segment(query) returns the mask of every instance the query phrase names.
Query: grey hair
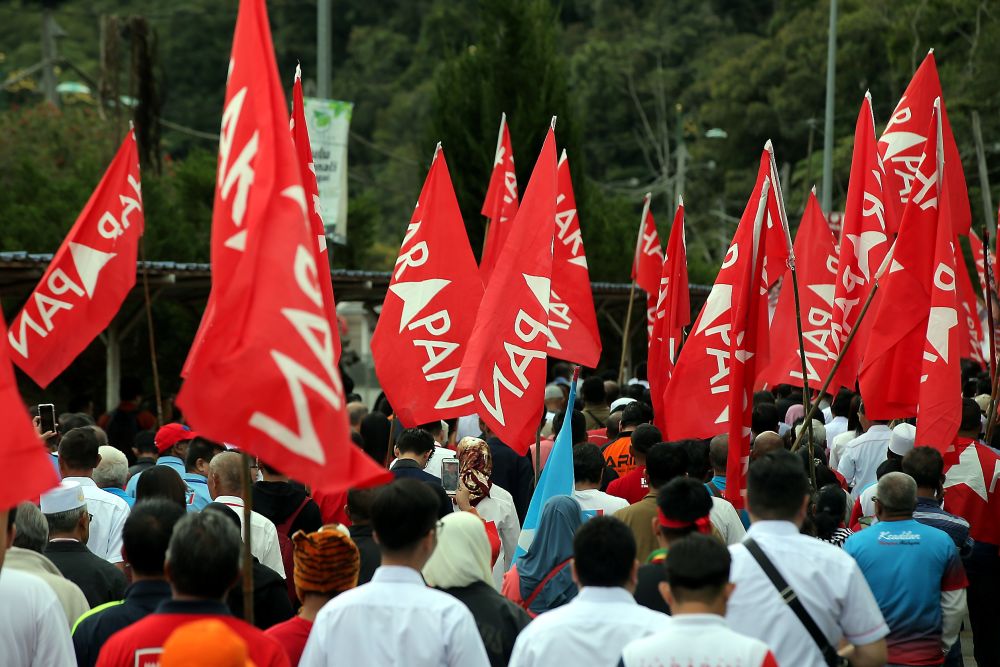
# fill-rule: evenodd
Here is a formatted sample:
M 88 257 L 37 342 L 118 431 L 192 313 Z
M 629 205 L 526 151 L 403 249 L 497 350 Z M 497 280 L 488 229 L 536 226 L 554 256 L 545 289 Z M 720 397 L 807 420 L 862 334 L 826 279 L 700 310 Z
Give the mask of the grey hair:
M 100 461 L 98 465 L 93 471 L 93 481 L 101 488 L 115 487 L 124 488 L 128 475 L 128 461 L 124 453 L 115 447 L 108 445 L 101 445 L 99 449 Z
M 48 525 L 49 533 L 69 533 L 74 531 L 80 519 L 88 510 L 87 506 L 85 505 L 71 510 L 44 515 Z
M 175 526 L 166 551 L 165 560 L 169 567 L 170 581 L 177 592 L 211 599 L 221 599 L 232 584 L 241 570 L 242 560 L 241 555 L 243 547 L 239 531 L 235 524 L 217 511 L 207 511 L 188 513 Z
M 884 475 L 877 483 L 876 497 L 883 508 L 891 512 L 911 512 L 915 509 L 917 500 L 917 486 L 915 480 L 910 476 L 901 472 L 891 472 Z
M 242 473 L 245 463 L 242 454 L 235 452 L 222 452 L 211 458 L 210 465 L 210 473 L 217 476 L 217 490 L 220 495 L 241 495 Z
M 15 523 L 16 527 L 16 535 L 13 542 L 14 546 L 42 553 L 48 542 L 49 526 L 45 517 L 34 503 L 24 502 L 18 505 Z

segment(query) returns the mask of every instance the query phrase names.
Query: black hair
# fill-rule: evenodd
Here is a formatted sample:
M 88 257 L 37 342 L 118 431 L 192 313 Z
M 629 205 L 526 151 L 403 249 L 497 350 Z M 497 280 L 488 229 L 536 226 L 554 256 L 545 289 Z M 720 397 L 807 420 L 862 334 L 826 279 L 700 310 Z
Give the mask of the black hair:
M 729 582 L 731 558 L 728 548 L 716 539 L 703 534 L 694 534 L 672 544 L 665 561 L 665 575 L 673 596 L 678 601 L 697 600 L 708 603 L 714 601 Z
M 918 488 L 937 488 L 941 483 L 943 472 L 943 458 L 941 454 L 935 447 L 921 446 L 913 449 L 905 455 L 902 461 L 901 471 L 912 477 L 915 481 Z
M 770 391 L 766 390 L 755 391 L 753 395 L 753 405 L 756 405 L 764 403 L 773 404 L 775 403 L 775 397 Z
M 577 578 L 582 586 L 614 587 L 623 587 L 628 583 L 636 560 L 637 548 L 632 530 L 620 520 L 611 516 L 597 516 L 585 522 L 576 532 L 573 542 L 574 564 Z
M 347 495 L 347 511 L 352 522 L 357 523 L 360 521 L 370 521 L 371 517 L 372 505 L 379 489 L 379 487 L 374 488 L 350 489 Z
M 606 398 L 604 380 L 598 376 L 591 376 L 583 381 L 581 388 L 581 394 L 585 403 L 594 404 L 601 404 L 605 402 Z
M 176 470 L 164 465 L 155 465 L 141 472 L 136 485 L 135 496 L 137 501 L 141 501 L 156 498 L 162 498 L 173 502 L 186 510 L 187 504 L 187 486 Z
M 139 454 L 158 454 L 158 450 L 155 444 L 155 431 L 151 430 L 145 430 L 137 433 L 134 440 L 134 446 Z
M 876 479 L 880 479 L 885 475 L 891 472 L 902 472 L 902 457 L 897 456 L 893 458 L 888 458 L 880 463 L 876 470 Z
M 586 420 L 582 412 L 578 410 L 573 410 L 571 425 L 572 435 L 572 444 L 587 442 Z M 565 410 L 561 410 L 554 415 L 552 423 L 553 434 L 558 434 L 562 427 L 565 417 Z
M 962 403 L 962 411 L 961 422 L 959 428 L 960 431 L 976 431 L 977 434 L 981 430 L 982 418 L 982 411 L 977 403 L 973 399 L 967 398 L 963 398 Z
M 585 442 L 573 446 L 573 453 L 574 478 L 576 482 L 600 483 L 605 469 L 605 461 L 600 449 L 592 443 Z
M 828 484 L 821 487 L 817 494 L 813 516 L 813 522 L 817 537 L 828 541 L 844 519 L 847 505 L 846 496 L 842 488 L 837 484 Z
M 67 404 L 67 411 L 70 413 L 81 413 L 88 408 L 92 407 L 93 399 L 89 394 L 77 394 L 70 399 Z
M 15 524 L 17 515 L 17 506 L 13 506 L 8 510 L 7 525 L 7 529 L 8 533 Z
M 199 436 L 188 442 L 187 454 L 185 460 L 185 466 L 187 471 L 193 471 L 199 459 L 203 460 L 207 463 L 216 455 L 226 450 L 224 446 Z M 275 471 L 271 466 L 262 460 L 260 460 L 259 465 L 271 472 Z
M 92 427 L 86 426 L 70 430 L 61 437 L 58 451 L 60 460 L 68 470 L 77 470 L 94 469 L 99 463 L 99 448 L 102 444 L 96 430 Z
M 651 410 L 646 404 L 637 400 L 627 404 L 623 407 L 620 428 L 634 427 L 644 423 L 648 423 L 652 418 Z
M 568 363 L 559 361 L 554 363 L 551 368 L 551 376 L 554 381 L 557 378 L 563 378 L 567 380 L 571 379 L 573 373 L 572 366 Z
M 438 497 L 427 483 L 413 479 L 400 478 L 385 486 L 380 492 L 372 504 L 371 517 L 373 528 L 381 549 L 392 552 L 411 549 L 434 528 L 438 520 L 440 505 Z
M 780 418 L 778 410 L 775 404 L 771 403 L 762 403 L 753 406 L 751 420 L 751 427 L 754 433 L 759 434 L 766 431 L 778 432 Z
M 709 514 L 713 506 L 712 497 L 703 483 L 688 477 L 676 477 L 658 490 L 656 500 L 659 511 L 668 518 L 675 521 L 688 523 L 692 525 L 682 528 L 667 528 L 660 525 L 660 532 L 667 540 L 673 540 L 698 531 L 694 521 Z
M 854 393 L 846 388 L 841 388 L 834 397 L 831 403 L 831 412 L 835 417 L 838 416 L 848 417 Z
M 66 433 L 72 429 L 95 425 L 95 420 L 89 415 L 84 413 L 70 412 L 59 415 L 58 422 L 58 428 L 61 433 Z
M 163 498 L 154 498 L 139 502 L 133 507 L 122 529 L 122 541 L 125 554 L 129 563 L 137 574 L 148 576 L 158 576 L 163 574 L 163 565 L 168 545 L 175 525 L 186 513 L 185 509 L 174 502 Z
M 784 450 L 776 450 L 768 453 L 756 459 L 747 474 L 747 502 L 750 512 L 761 519 L 792 520 L 802 507 L 803 500 L 809 492 L 809 482 L 800 458 L 794 454 Z
M 176 592 L 195 597 L 221 600 L 235 582 L 240 572 L 242 544 L 239 527 L 239 518 L 229 507 L 213 502 L 201 512 L 187 514 L 179 520 L 175 526 L 166 551 L 166 560 L 170 566 L 170 581 Z M 227 512 L 235 519 L 235 523 L 223 512 Z
M 646 473 L 648 484 L 651 489 L 657 488 L 677 477 L 682 476 L 686 473 L 688 459 L 684 444 L 680 442 L 660 443 L 652 446 L 646 454 Z
M 430 433 L 420 428 L 409 428 L 402 431 L 397 438 L 395 445 L 401 454 L 410 453 L 420 455 L 424 454 L 433 450 L 435 446 L 435 442 Z
M 632 433 L 631 444 L 635 452 L 641 455 L 646 455 L 652 446 L 662 441 L 662 435 L 659 429 L 655 426 L 651 424 L 639 424 Z
M 645 403 L 646 389 L 640 384 L 627 384 L 622 390 L 622 395 L 626 397 L 633 398 L 636 402 Z
M 709 472 L 713 469 L 709 457 L 709 443 L 703 440 L 696 440 L 692 439 L 684 441 L 684 445 L 688 458 L 687 474 L 691 477 L 701 480 L 705 480 L 710 477 Z
M 437 420 L 422 424 L 417 427 L 418 428 L 432 435 L 432 436 L 437 433 L 443 432 L 443 426 L 441 420 Z
M 391 424 L 387 417 L 378 410 L 367 415 L 362 419 L 359 430 L 363 442 L 361 446 L 364 452 L 371 458 L 381 465 L 385 463 L 388 447 Z

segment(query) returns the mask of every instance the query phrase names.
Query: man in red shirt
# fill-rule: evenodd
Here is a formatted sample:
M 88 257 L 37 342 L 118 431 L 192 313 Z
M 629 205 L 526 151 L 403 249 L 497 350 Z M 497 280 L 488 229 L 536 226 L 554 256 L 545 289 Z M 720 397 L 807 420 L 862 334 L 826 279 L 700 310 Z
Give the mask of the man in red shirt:
M 297 616 L 266 629 L 266 634 L 278 641 L 285 649 L 293 665 L 298 665 L 317 614 L 324 605 L 340 593 L 357 585 L 360 567 L 360 557 L 358 549 L 350 537 L 333 527 L 326 527 L 308 534 L 300 530 L 292 536 L 294 547 L 294 581 L 296 593 L 302 604 Z
M 225 624 L 247 642 L 251 659 L 259 667 L 288 667 L 288 657 L 281 645 L 251 625 L 231 616 L 223 600 L 240 573 L 242 543 L 237 528 L 224 517 L 212 512 L 190 513 L 177 523 L 167 549 L 164 571 L 172 590 L 172 599 L 162 602 L 154 613 L 111 636 L 102 648 L 97 661 L 97 667 L 151 667 L 158 665 L 165 641 L 177 627 L 200 619 L 213 618 Z
M 646 454 L 653 445 L 662 441 L 662 436 L 658 428 L 650 424 L 641 424 L 631 433 L 630 452 L 636 466 L 632 471 L 608 484 L 607 493 L 627 500 L 631 504 L 637 503 L 646 496 L 649 490 L 646 474 Z

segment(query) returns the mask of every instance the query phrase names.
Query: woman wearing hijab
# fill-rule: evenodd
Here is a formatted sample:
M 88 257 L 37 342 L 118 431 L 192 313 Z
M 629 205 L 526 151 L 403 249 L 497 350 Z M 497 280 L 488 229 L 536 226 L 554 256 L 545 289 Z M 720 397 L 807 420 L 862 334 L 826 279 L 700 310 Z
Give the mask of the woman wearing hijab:
M 428 585 L 435 587 L 455 597 L 469 608 L 475 619 L 492 667 L 507 666 L 517 635 L 532 619 L 525 611 L 499 594 L 492 583 L 490 546 L 484 523 L 469 512 L 455 512 L 443 518 L 437 537 L 437 547 L 422 571 L 424 578 Z
M 500 537 L 502 557 L 498 559 L 493 568 L 493 578 L 496 589 L 501 586 L 505 571 L 511 567 L 520 533 L 520 527 L 513 499 L 508 492 L 492 482 L 492 454 L 486 442 L 479 438 L 467 437 L 461 440 L 456 448 L 459 462 L 459 478 L 462 485 L 469 490 L 469 502 L 483 520 L 494 524 Z
M 504 578 L 502 591 L 503 595 L 526 610 L 532 617 L 560 606 L 574 598 L 578 592 L 569 565 L 572 558 L 574 534 L 582 523 L 581 508 L 577 501 L 568 496 L 555 496 L 544 505 L 533 540 L 528 550 L 507 573 Z

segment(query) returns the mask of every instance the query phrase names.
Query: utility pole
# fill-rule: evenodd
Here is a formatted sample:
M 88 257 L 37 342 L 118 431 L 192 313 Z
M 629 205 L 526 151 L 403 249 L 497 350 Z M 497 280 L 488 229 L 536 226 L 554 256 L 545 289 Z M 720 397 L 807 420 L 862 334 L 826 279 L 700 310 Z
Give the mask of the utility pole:
M 830 12 L 828 42 L 826 96 L 824 134 L 824 153 L 822 191 L 822 208 L 825 214 L 829 215 L 832 209 L 832 180 L 834 133 L 834 110 L 836 67 L 837 11 L 837 0 L 830 0 Z
M 45 2 L 43 8 L 41 32 L 42 68 L 42 77 L 41 81 L 43 93 L 46 101 L 56 106 L 60 105 L 56 88 L 57 84 L 55 72 L 55 66 L 57 59 L 57 50 L 56 39 L 60 31 L 55 21 L 53 10 L 53 3 Z
M 673 201 L 674 205 L 679 201 L 684 194 L 686 175 L 686 165 L 688 154 L 684 138 L 684 117 L 682 105 L 678 103 L 676 107 L 677 114 L 676 145 L 675 151 L 676 155 L 676 163 L 675 186 Z
M 317 66 L 316 70 L 317 84 L 317 97 L 328 100 L 331 96 L 331 74 L 330 69 L 332 58 L 332 0 L 318 0 L 317 13 Z

